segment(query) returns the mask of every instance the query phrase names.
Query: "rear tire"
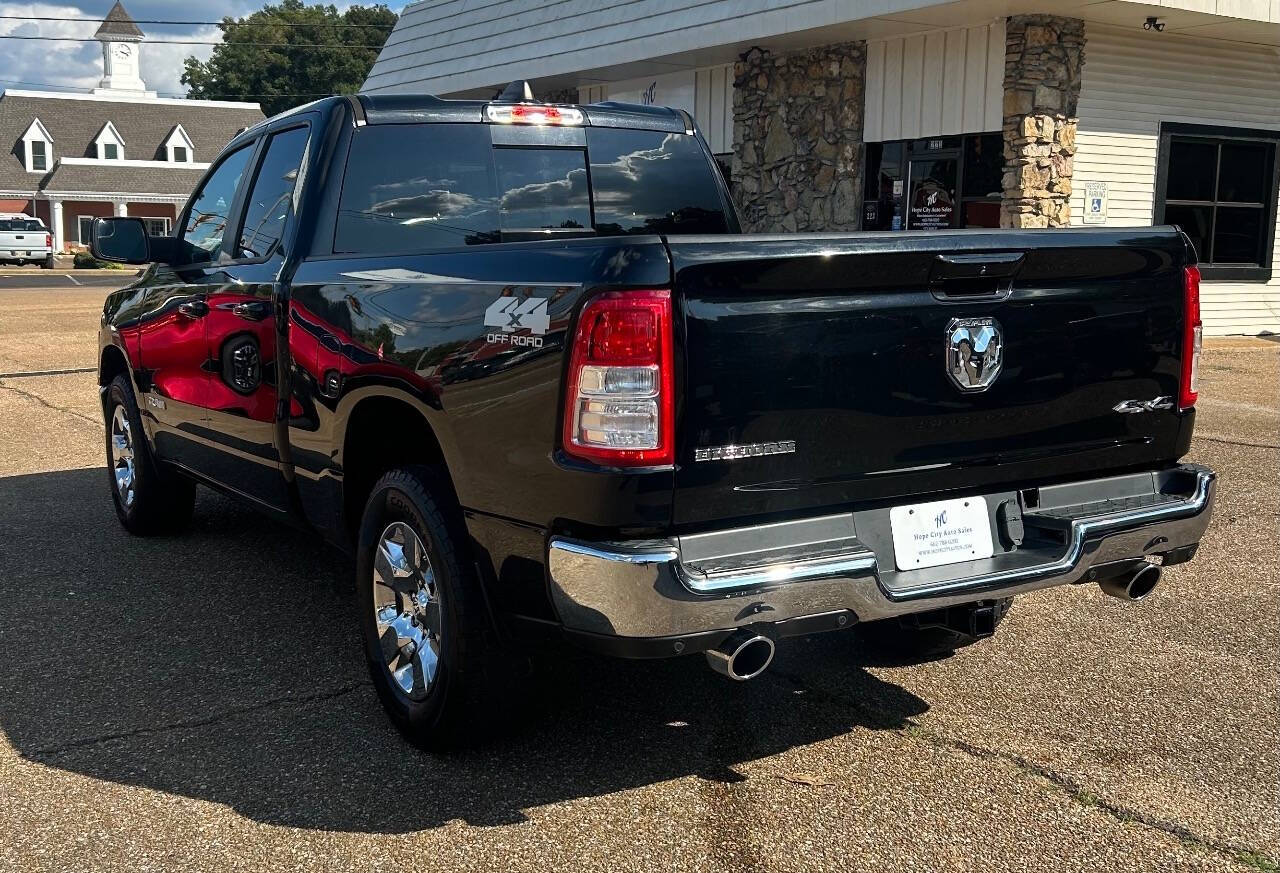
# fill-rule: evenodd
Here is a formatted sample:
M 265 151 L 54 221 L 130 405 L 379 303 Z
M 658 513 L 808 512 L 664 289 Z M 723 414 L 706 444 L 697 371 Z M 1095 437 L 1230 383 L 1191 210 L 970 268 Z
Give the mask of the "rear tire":
M 54 268 L 55 264 L 54 256 L 51 254 L 45 258 L 41 264 L 41 269 L 51 270 Z
M 122 525 L 132 534 L 146 536 L 174 532 L 182 528 L 191 520 L 195 499 L 195 483 L 180 474 L 160 467 L 152 456 L 142 425 L 132 386 L 127 375 L 121 373 L 108 386 L 105 405 L 107 470 L 116 513 Z
M 367 501 L 358 538 L 356 598 L 367 664 L 381 702 L 392 722 L 411 743 L 428 750 L 444 750 L 474 741 L 496 722 L 488 716 L 497 704 L 511 702 L 505 686 L 514 673 L 495 636 L 474 566 L 466 559 L 465 532 L 444 487 L 429 467 L 409 466 L 386 473 L 374 486 Z

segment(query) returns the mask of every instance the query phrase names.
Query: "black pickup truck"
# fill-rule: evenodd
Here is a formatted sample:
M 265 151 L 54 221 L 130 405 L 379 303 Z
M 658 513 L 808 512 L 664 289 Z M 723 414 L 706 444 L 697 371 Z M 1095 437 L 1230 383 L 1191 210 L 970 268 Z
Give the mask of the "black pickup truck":
M 1094 581 L 1108 594 L 1136 601 L 1155 587 L 1161 567 L 1192 559 L 1210 518 L 1215 474 L 1180 462 L 1192 439 L 1200 333 L 1197 266 L 1189 240 L 1175 228 L 742 235 L 725 183 L 691 117 L 673 109 L 616 104 L 546 105 L 517 97 L 486 102 L 407 96 L 330 97 L 241 132 L 210 168 L 169 238 L 151 238 L 134 217 L 95 221 L 96 257 L 152 266 L 106 301 L 101 328 L 100 380 L 113 499 L 121 523 L 137 535 L 174 530 L 190 517 L 197 482 L 241 498 L 274 517 L 312 529 L 355 558 L 359 619 L 374 684 L 393 721 L 419 744 L 439 747 L 474 729 L 473 708 L 492 700 L 530 636 L 553 633 L 618 657 L 661 657 L 700 652 L 724 675 L 747 680 L 768 668 L 778 639 L 870 623 L 891 638 L 957 646 L 992 634 L 1016 593 Z

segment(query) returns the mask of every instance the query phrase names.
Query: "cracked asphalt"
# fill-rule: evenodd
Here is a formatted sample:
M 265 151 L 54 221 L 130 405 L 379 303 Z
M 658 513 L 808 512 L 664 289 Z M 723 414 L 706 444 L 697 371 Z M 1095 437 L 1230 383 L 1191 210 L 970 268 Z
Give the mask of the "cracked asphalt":
M 1087 586 L 1023 596 L 995 637 L 946 659 L 908 665 L 884 659 L 849 632 L 793 641 L 764 678 L 739 686 L 718 679 L 697 659 L 637 664 L 566 652 L 548 659 L 532 680 L 532 705 L 492 744 L 450 758 L 425 755 L 402 742 L 381 715 L 359 656 L 347 563 L 306 534 L 276 526 L 202 488 L 192 529 L 183 536 L 146 541 L 125 535 L 112 514 L 103 459 L 101 416 L 93 373 L 14 374 L 92 368 L 102 289 L 6 289 L 0 279 L 0 772 L 0 870 L 32 871 L 510 869 L 833 870 L 1280 870 L 1280 718 L 1276 671 L 1280 640 L 1280 344 L 1258 340 L 1209 341 L 1193 457 L 1221 473 L 1216 516 L 1195 563 L 1173 568 L 1148 602 L 1127 606 Z

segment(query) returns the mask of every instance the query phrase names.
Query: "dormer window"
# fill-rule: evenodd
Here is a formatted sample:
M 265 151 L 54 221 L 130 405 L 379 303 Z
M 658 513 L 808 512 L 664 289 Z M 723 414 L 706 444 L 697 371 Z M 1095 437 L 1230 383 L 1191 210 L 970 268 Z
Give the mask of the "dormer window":
M 48 171 L 52 162 L 52 137 L 37 117 L 22 135 L 23 154 L 25 167 L 28 172 L 34 172 L 43 173 Z
M 186 164 L 194 161 L 194 149 L 193 144 L 181 124 L 177 124 L 165 140 L 166 157 L 169 162 Z
M 94 141 L 97 153 L 97 157 L 101 160 L 109 160 L 113 161 L 123 159 L 125 142 L 112 122 L 108 121 L 99 132 Z

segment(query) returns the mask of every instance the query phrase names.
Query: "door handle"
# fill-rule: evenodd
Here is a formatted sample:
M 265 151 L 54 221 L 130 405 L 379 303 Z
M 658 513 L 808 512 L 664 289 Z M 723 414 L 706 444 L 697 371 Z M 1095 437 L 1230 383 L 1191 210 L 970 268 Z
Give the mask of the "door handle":
M 269 303 L 262 301 L 251 301 L 239 303 L 235 305 L 232 310 L 233 314 L 243 319 L 251 321 L 261 321 L 270 315 L 271 311 L 271 307 Z
M 208 314 L 209 308 L 207 303 L 201 300 L 193 300 L 180 303 L 177 308 L 180 315 L 190 319 L 197 319 L 202 318 Z

